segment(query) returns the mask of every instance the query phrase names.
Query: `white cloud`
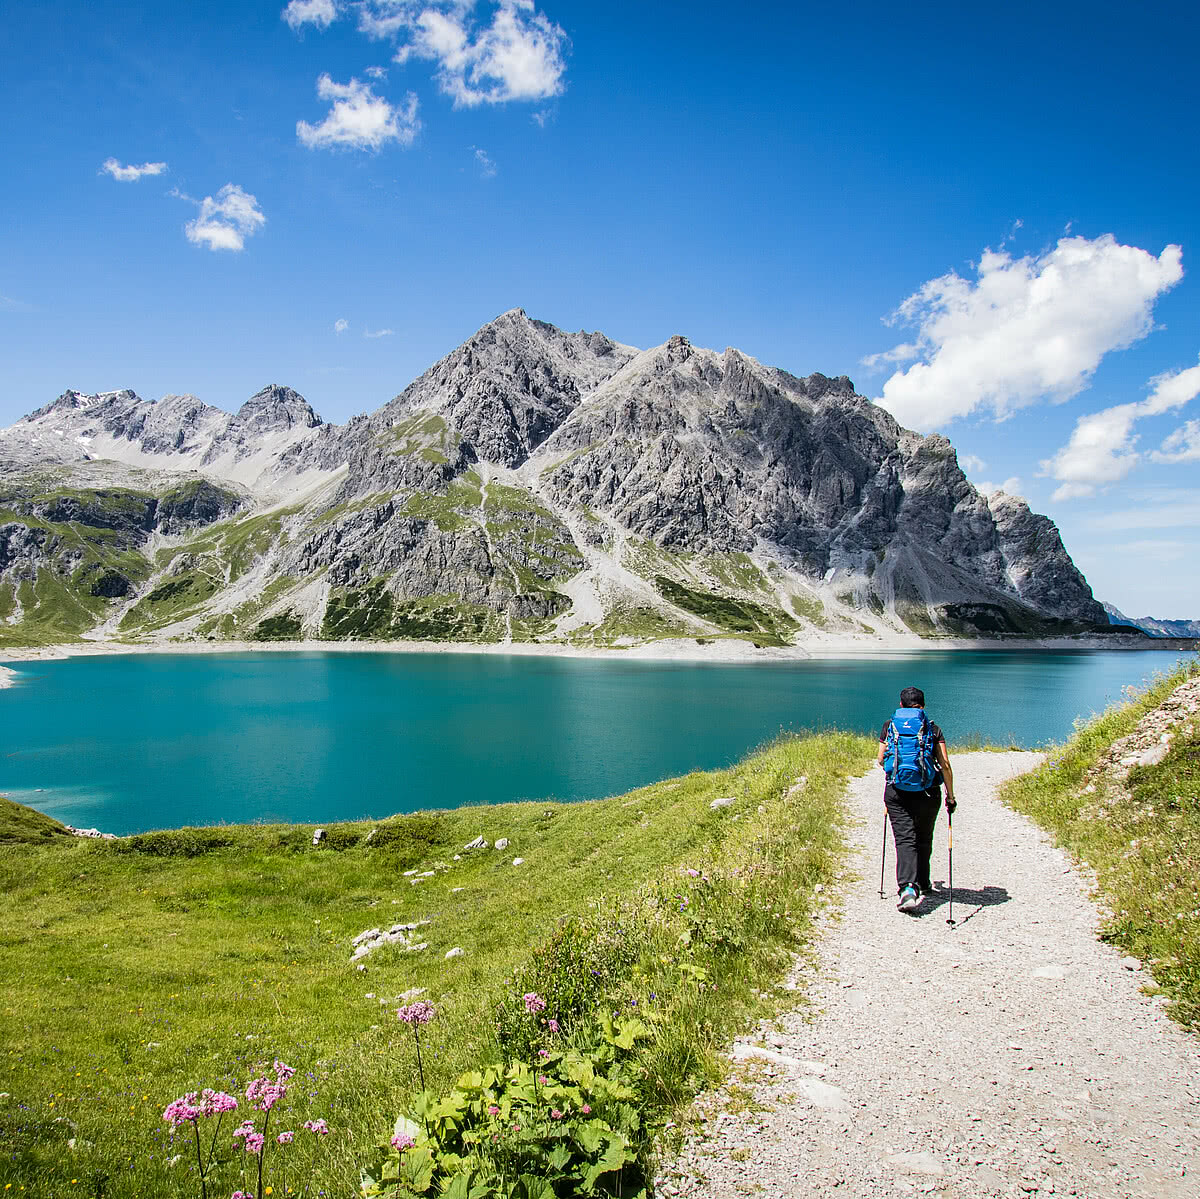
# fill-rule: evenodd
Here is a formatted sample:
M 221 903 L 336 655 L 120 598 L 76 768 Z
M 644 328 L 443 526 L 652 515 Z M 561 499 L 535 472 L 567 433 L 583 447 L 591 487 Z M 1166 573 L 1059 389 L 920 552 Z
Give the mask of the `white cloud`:
M 970 472 L 975 473 L 981 471 L 986 468 L 986 464 L 982 459 L 975 455 L 968 453 L 958 453 L 958 462 L 961 469 L 965 472 Z
M 147 162 L 140 165 L 122 165 L 116 158 L 109 158 L 102 164 L 101 172 L 109 174 L 116 180 L 124 182 L 135 182 L 146 176 L 158 176 L 167 170 L 167 164 L 163 162 Z
M 402 64 L 415 57 L 435 62 L 439 87 L 460 107 L 546 99 L 562 94 L 567 38 L 563 29 L 537 10 L 534 0 L 497 0 L 489 24 L 473 19 L 474 4 L 458 0 L 365 0 L 360 11 L 359 29 L 371 37 L 401 40 L 393 61 Z
M 1200 420 L 1190 420 L 1170 434 L 1163 442 L 1159 450 L 1152 452 L 1151 457 L 1155 462 L 1166 463 L 1177 463 L 1195 461 L 1200 461 Z
M 915 343 L 903 343 L 888 350 L 865 356 L 860 361 L 861 365 L 873 372 L 885 364 L 909 361 L 919 356 L 921 350 Z
M 363 334 L 364 338 L 374 339 L 394 336 L 395 331 L 389 328 L 385 328 L 375 331 L 365 329 Z
M 365 69 L 365 74 L 374 80 L 381 81 L 387 78 L 387 72 L 386 68 L 378 66 L 371 66 Z
M 215 199 L 209 196 L 198 202 L 200 211 L 196 218 L 185 225 L 187 239 L 197 245 L 204 245 L 213 250 L 242 251 L 246 238 L 258 231 L 266 221 L 255 197 L 230 182 L 219 190 Z M 174 193 L 185 199 L 190 199 L 180 193 Z
M 976 490 L 982 494 L 989 496 L 1001 492 L 1011 496 L 1020 496 L 1022 491 L 1021 479 L 1015 475 L 998 484 L 988 481 L 975 484 Z
M 480 170 L 480 173 L 483 178 L 493 178 L 497 173 L 498 169 L 496 164 L 490 157 L 485 150 L 478 148 L 474 148 L 474 158 Z
M 879 402 L 904 425 L 927 430 L 984 409 L 1001 418 L 1040 399 L 1065 400 L 1086 386 L 1106 352 L 1127 347 L 1151 331 L 1154 299 L 1182 279 L 1181 247 L 1169 244 L 1157 258 L 1143 249 L 1119 244 L 1111 234 L 1096 238 L 1064 237 L 1046 254 L 1013 259 L 1005 250 L 983 252 L 974 282 L 951 272 L 926 283 L 900 306 L 891 322 L 913 324 L 919 331 L 914 345 L 898 346 L 884 353 L 906 358 L 915 347 L 919 360 L 888 378 Z
M 338 11 L 335 0 L 290 0 L 281 15 L 294 31 L 310 23 L 321 29 L 327 28 L 337 17 Z
M 303 121 L 297 123 L 297 136 L 303 144 L 312 149 L 342 147 L 377 151 L 387 142 L 396 141 L 405 146 L 411 146 L 421 126 L 417 114 L 418 103 L 416 95 L 409 92 L 403 105 L 394 107 L 385 99 L 375 95 L 370 85 L 353 78 L 345 85 L 337 83 L 327 74 L 322 74 L 318 80 L 317 89 L 319 98 L 333 102 L 330 112 L 320 124 L 315 126 Z
M 335 333 L 339 335 L 345 332 L 349 327 L 349 322 L 343 318 L 340 318 L 335 321 L 334 326 Z
M 1146 400 L 1118 405 L 1079 418 L 1068 443 L 1051 458 L 1041 463 L 1042 470 L 1060 482 L 1052 498 L 1056 501 L 1090 497 L 1102 486 L 1120 481 L 1143 459 L 1135 447 L 1139 437 L 1133 431 L 1137 421 L 1149 416 L 1160 415 L 1184 405 L 1200 394 L 1200 364 L 1193 367 L 1157 376 L 1150 381 L 1153 389 Z M 1162 450 L 1150 456 L 1160 462 L 1189 461 L 1186 425 L 1165 441 Z M 1183 457 L 1174 457 L 1176 450 L 1184 450 Z M 1177 445 L 1171 439 L 1183 433 Z

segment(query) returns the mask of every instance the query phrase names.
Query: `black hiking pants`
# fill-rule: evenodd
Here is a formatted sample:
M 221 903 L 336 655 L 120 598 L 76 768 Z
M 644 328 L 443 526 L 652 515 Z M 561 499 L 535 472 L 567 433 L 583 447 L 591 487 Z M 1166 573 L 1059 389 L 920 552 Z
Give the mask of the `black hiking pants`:
M 917 792 L 897 790 L 890 782 L 886 785 L 884 799 L 893 834 L 896 857 L 896 873 L 898 892 L 909 886 L 925 891 L 931 890 L 930 864 L 935 824 L 941 804 L 940 783 L 926 790 Z

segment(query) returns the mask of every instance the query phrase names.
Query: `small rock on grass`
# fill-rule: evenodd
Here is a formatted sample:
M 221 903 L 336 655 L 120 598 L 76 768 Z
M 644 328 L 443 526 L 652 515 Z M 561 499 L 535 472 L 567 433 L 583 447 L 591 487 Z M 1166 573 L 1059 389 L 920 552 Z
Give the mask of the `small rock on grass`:
M 445 957 L 447 960 L 463 956 L 464 950 L 460 947 L 455 947 L 446 952 Z

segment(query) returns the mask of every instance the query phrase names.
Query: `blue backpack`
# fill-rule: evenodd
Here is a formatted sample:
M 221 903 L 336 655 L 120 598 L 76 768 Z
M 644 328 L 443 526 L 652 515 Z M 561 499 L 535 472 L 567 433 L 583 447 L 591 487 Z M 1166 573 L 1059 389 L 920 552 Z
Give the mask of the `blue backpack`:
M 922 708 L 899 708 L 895 712 L 888 727 L 883 765 L 889 780 L 898 791 L 924 791 L 934 785 L 939 775 L 934 756 L 934 740 L 931 726 Z

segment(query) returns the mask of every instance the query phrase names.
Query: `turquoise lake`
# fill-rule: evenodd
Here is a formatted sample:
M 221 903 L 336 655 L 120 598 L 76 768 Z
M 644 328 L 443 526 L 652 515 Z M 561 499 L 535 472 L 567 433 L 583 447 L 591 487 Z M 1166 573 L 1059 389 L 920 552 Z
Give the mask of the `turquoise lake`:
M 780 731 L 838 727 L 877 733 L 905 684 L 920 686 L 952 745 L 973 735 L 1028 747 L 1066 739 L 1078 716 L 1088 716 L 1187 655 L 1162 651 L 1064 653 L 934 652 L 874 659 L 731 665 L 466 654 L 292 653 L 104 656 L 12 665 L 18 684 L 0 691 L 0 792 L 74 825 L 124 833 L 189 824 L 254 821 L 328 822 L 423 809 L 525 799 L 575 800 L 605 796 L 687 771 L 726 766 Z

